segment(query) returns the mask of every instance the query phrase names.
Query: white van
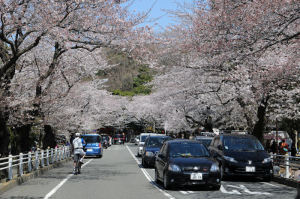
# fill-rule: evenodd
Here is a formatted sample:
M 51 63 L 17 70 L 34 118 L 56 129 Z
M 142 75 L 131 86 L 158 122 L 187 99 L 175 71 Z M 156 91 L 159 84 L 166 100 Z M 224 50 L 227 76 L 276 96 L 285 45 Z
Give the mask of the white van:
M 143 148 L 145 141 L 147 137 L 153 135 L 158 135 L 155 133 L 141 133 L 139 138 L 139 142 L 138 146 L 137 155 L 139 157 L 141 156 L 143 152 Z

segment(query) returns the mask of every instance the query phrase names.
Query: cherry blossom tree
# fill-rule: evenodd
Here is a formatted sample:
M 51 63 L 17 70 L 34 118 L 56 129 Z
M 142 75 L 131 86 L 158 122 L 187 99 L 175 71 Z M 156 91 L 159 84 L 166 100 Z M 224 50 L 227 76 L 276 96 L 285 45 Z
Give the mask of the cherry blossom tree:
M 268 120 L 266 116 L 276 118 L 274 109 L 267 109 L 271 102 L 275 104 L 277 100 L 284 103 L 279 97 L 278 93 L 295 93 L 288 90 L 298 89 L 296 85 L 299 80 L 299 60 L 297 50 L 299 47 L 299 7 L 300 5 L 298 1 L 276 1 L 278 0 L 264 1 L 259 0 L 251 1 L 238 1 L 228 0 L 200 1 L 195 1 L 196 6 L 187 12 L 183 10 L 173 13 L 179 17 L 182 23 L 176 26 L 170 27 L 170 32 L 177 32 L 177 37 L 170 37 L 168 41 L 173 43 L 172 47 L 177 47 L 176 49 L 183 53 L 188 51 L 191 56 L 195 55 L 202 61 L 193 68 L 202 68 L 206 70 L 213 71 L 223 77 L 223 82 L 232 87 L 233 100 L 237 103 L 242 110 L 244 117 L 247 121 L 248 127 L 258 138 L 262 139 L 262 134 Z M 290 96 L 288 101 L 296 101 Z M 289 113 L 285 109 L 284 113 Z M 252 117 L 254 112 L 256 117 Z

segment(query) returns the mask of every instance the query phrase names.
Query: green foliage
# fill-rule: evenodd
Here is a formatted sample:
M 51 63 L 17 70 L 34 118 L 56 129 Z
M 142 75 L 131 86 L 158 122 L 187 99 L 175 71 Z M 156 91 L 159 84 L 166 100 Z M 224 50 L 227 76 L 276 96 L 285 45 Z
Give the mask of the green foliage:
M 106 78 L 109 80 L 106 84 L 107 90 L 112 92 L 113 95 L 127 96 L 131 97 L 137 95 L 147 95 L 151 93 L 152 86 L 146 85 L 153 80 L 154 71 L 150 69 L 148 65 L 139 63 L 124 53 L 119 51 L 110 49 L 106 49 L 106 56 L 109 64 L 114 66 L 113 68 L 102 70 L 98 70 L 96 74 L 99 78 Z

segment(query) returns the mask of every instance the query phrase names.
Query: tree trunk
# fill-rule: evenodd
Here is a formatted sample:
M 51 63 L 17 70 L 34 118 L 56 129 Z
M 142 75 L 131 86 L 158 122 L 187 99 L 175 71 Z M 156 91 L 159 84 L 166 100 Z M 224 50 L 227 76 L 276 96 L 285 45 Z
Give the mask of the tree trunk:
M 258 120 L 255 125 L 253 131 L 253 135 L 259 139 L 259 141 L 263 143 L 264 137 L 263 139 L 264 130 L 265 132 L 266 123 L 266 119 L 265 117 L 268 104 L 269 96 L 267 96 L 262 99 L 261 103 L 258 108 L 257 115 Z

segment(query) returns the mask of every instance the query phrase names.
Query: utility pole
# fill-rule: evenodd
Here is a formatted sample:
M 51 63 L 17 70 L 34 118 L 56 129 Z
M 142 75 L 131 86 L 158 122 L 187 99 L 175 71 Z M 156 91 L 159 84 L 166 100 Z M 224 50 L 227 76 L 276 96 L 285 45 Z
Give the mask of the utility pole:
M 276 117 L 276 154 L 278 154 L 278 122 Z

